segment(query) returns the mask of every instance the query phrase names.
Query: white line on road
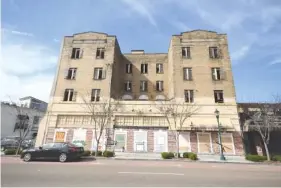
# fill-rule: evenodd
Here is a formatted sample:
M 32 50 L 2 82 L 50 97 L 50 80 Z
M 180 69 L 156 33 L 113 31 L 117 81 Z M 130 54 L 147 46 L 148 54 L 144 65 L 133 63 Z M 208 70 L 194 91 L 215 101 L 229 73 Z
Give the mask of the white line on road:
M 118 174 L 138 174 L 153 175 L 171 175 L 180 176 L 184 176 L 184 174 L 180 173 L 160 173 L 146 172 L 118 172 Z

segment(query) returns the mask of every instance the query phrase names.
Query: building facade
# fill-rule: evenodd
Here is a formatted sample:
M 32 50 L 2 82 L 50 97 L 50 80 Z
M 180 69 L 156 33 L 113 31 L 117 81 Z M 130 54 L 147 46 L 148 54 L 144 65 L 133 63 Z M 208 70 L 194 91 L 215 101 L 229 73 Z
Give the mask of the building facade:
M 41 110 L 37 109 L 30 108 L 17 105 L 6 102 L 1 102 L 1 138 L 12 137 L 19 137 L 23 138 L 20 133 L 27 133 L 25 139 L 32 139 L 36 138 L 40 121 L 44 116 L 45 112 Z M 19 130 L 24 127 L 18 126 L 20 115 L 27 115 L 30 121 L 26 121 L 26 125 L 27 131 L 25 131 Z
M 214 112 L 217 108 L 220 112 L 220 122 L 223 129 L 222 140 L 226 154 L 233 155 L 243 155 L 243 148 L 239 123 L 234 85 L 226 35 L 204 30 L 196 30 L 172 36 L 167 53 L 146 53 L 142 50 L 133 50 L 129 53 L 122 54 L 117 37 L 102 33 L 90 32 L 80 33 L 65 37 L 62 44 L 56 75 L 53 85 L 47 112 L 40 125 L 36 145 L 56 141 L 70 141 L 83 140 L 86 148 L 91 149 L 95 146 L 94 135 L 94 127 L 91 121 L 91 117 L 85 107 L 86 103 L 102 103 L 107 101 L 120 102 L 121 109 L 114 111 L 107 130 L 105 131 L 102 143 L 109 138 L 117 142 L 116 151 L 123 149 L 127 152 L 153 152 L 176 151 L 176 144 L 173 134 L 179 128 L 172 128 L 163 114 L 159 110 L 159 101 L 165 101 L 165 105 L 171 101 L 176 101 L 182 109 L 186 106 L 197 106 L 198 110 L 187 118 L 180 130 L 179 143 L 181 152 L 190 151 L 202 154 L 215 154 L 219 152 L 217 132 L 218 123 Z M 103 143 L 99 148 L 104 148 Z
M 46 111 L 47 109 L 48 103 L 45 102 L 41 100 L 35 98 L 31 96 L 27 96 L 27 97 L 20 98 L 19 100 L 20 102 L 22 107 L 30 108 L 35 109 L 42 111 Z

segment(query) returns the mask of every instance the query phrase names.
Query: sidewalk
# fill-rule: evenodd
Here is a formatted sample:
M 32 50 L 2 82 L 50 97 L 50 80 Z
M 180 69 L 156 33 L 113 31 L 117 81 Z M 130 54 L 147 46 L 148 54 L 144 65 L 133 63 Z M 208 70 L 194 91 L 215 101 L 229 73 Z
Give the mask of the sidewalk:
M 178 159 L 166 160 L 162 159 L 161 154 L 159 153 L 130 153 L 116 152 L 114 158 L 118 160 L 154 160 L 173 161 L 178 160 L 183 161 L 196 162 L 188 159 Z M 244 156 L 224 156 L 226 157 L 226 161 L 221 161 L 219 155 L 198 155 L 198 162 L 210 162 L 229 163 L 239 163 L 250 164 L 254 164 L 254 162 L 248 161 L 246 160 Z

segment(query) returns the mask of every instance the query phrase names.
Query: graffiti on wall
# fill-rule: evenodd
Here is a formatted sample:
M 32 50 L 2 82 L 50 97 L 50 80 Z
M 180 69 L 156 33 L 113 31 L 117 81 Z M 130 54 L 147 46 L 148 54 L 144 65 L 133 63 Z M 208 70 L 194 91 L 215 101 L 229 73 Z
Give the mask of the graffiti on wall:
M 86 131 L 88 130 L 84 129 L 78 129 L 74 130 L 74 131 L 72 143 L 80 147 L 85 147 L 86 143 Z

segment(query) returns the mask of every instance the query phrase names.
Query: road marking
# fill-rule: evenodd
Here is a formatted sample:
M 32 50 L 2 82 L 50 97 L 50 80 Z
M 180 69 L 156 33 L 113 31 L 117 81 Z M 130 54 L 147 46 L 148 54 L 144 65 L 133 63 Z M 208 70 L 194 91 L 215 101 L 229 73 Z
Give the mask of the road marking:
M 171 175 L 180 176 L 184 176 L 184 174 L 180 173 L 160 173 L 146 172 L 118 172 L 118 174 L 138 174 L 153 175 Z

